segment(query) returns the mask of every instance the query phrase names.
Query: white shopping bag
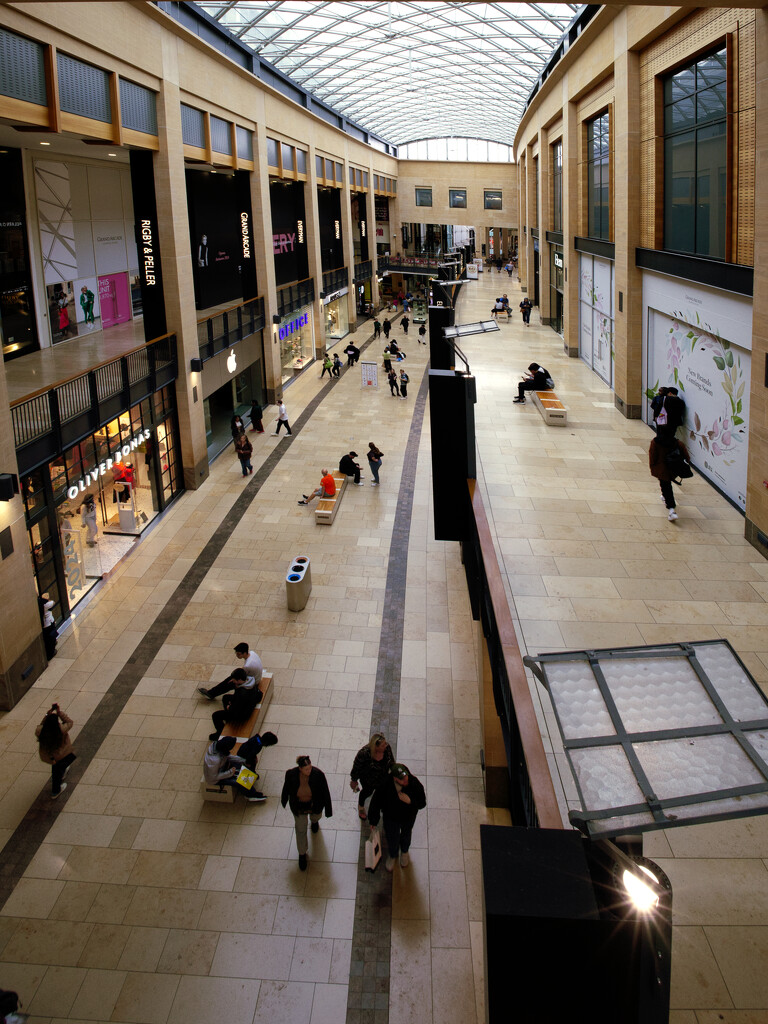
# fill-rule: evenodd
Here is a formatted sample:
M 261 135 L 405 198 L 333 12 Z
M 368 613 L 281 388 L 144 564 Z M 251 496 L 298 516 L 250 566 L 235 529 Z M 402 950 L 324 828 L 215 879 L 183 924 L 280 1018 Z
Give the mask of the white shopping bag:
M 381 842 L 379 830 L 372 827 L 369 839 L 365 842 L 365 870 L 371 872 L 375 871 L 381 857 Z

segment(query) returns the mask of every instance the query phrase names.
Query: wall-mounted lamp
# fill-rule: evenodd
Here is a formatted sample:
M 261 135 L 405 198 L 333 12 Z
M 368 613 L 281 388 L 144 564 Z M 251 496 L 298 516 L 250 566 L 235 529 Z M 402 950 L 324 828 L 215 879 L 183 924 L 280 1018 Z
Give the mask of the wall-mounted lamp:
M 274 314 L 272 318 L 272 322 L 276 325 L 280 324 L 282 318 L 278 315 Z
M 203 362 L 201 358 L 192 358 L 190 361 L 190 368 L 192 372 L 202 372 L 203 368 Z
M 19 493 L 19 488 L 18 477 L 13 474 L 2 473 L 0 476 L 0 501 L 11 501 L 15 495 Z

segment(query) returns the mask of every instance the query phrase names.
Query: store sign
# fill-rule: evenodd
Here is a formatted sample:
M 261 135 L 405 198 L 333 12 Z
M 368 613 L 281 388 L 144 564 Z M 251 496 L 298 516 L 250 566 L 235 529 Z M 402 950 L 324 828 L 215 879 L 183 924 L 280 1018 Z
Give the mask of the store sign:
M 243 256 L 246 260 L 251 258 L 250 241 L 249 216 L 247 212 L 241 212 L 241 226 L 242 246 Z
M 309 318 L 309 314 L 304 314 L 294 319 L 279 327 L 279 340 L 284 340 L 292 334 L 300 330 L 304 326 L 308 324 Z
M 564 264 L 563 256 L 555 251 L 554 256 L 554 263 L 555 267 L 562 269 Z
M 156 286 L 155 265 L 155 249 L 151 221 L 148 219 L 141 219 L 141 248 L 143 275 L 145 285 L 150 286 Z
M 282 253 L 294 252 L 296 239 L 296 233 L 280 233 L 273 235 L 273 251 L 276 256 Z
M 68 500 L 75 500 L 80 493 L 84 492 L 89 485 L 97 481 L 99 477 L 104 475 L 112 469 L 113 465 L 121 463 L 123 459 L 129 457 L 132 451 L 148 440 L 151 433 L 151 429 L 143 429 L 128 442 L 124 444 L 109 458 L 92 469 L 85 477 L 80 479 L 77 484 L 69 487 L 67 493 Z
M 335 219 L 334 224 L 334 229 L 335 239 L 340 239 L 340 221 Z
M 360 227 L 361 237 L 366 237 L 366 222 L 367 221 L 364 220 L 360 221 Z

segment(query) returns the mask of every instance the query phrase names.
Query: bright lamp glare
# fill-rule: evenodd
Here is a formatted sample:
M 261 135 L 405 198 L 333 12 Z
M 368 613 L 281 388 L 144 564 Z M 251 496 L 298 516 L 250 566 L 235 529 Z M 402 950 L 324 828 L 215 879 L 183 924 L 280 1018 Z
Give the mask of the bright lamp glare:
M 658 897 L 655 891 L 640 878 L 628 870 L 624 870 L 622 879 L 624 886 L 631 901 L 640 911 L 647 912 L 658 905 Z M 642 865 L 637 865 L 638 869 L 647 875 L 658 884 L 658 880 L 648 868 Z

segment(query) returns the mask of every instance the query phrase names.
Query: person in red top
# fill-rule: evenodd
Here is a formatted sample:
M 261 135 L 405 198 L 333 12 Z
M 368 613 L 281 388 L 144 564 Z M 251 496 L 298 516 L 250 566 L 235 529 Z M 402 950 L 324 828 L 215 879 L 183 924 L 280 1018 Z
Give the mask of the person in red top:
M 303 494 L 303 500 L 298 501 L 298 505 L 307 505 L 314 497 L 334 497 L 336 493 L 336 486 L 335 481 L 328 469 L 324 468 L 321 472 L 321 486 L 317 488 L 309 494 Z

